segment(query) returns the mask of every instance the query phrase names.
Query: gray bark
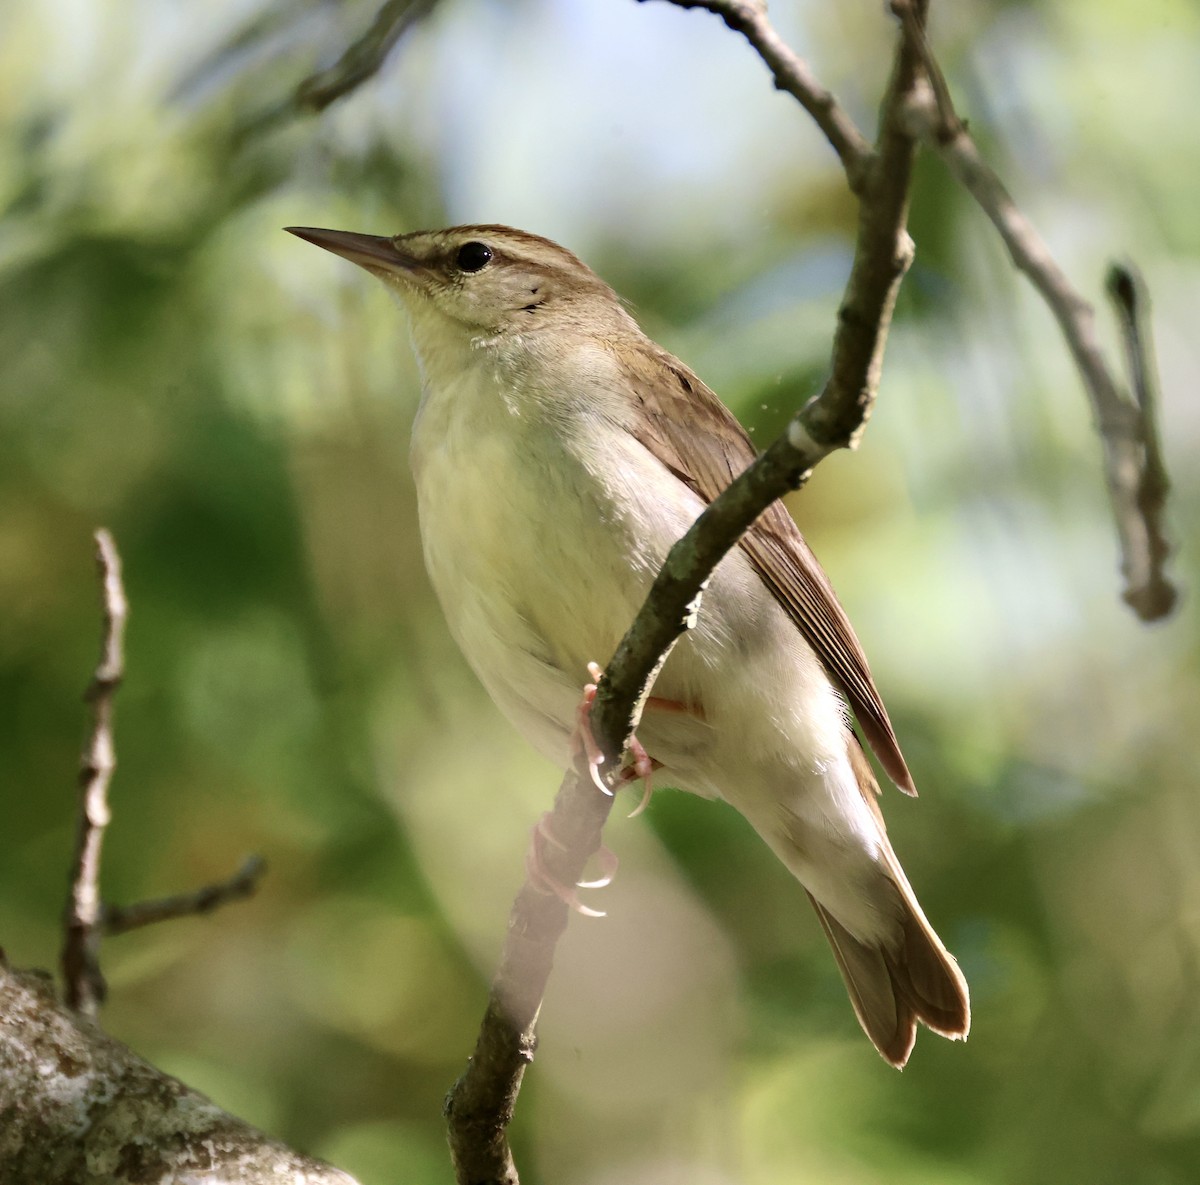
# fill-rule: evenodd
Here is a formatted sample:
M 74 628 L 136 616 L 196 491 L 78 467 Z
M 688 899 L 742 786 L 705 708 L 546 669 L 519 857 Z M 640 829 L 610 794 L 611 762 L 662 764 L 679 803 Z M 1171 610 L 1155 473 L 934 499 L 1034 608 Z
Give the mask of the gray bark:
M 64 1008 L 57 1000 L 51 978 L 43 973 L 15 971 L 0 965 L 0 1182 L 11 1185 L 268 1185 L 357 1185 L 349 1175 L 292 1150 L 218 1108 L 210 1100 L 142 1060 L 87 1019 Z

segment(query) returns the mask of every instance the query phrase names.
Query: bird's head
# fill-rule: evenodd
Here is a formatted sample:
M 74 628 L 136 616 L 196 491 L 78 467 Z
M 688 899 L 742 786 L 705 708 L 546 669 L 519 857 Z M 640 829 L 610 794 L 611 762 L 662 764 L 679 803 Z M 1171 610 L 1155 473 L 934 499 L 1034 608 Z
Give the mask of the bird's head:
M 411 317 L 418 351 L 423 353 L 447 336 L 482 339 L 529 335 L 545 329 L 566 332 L 573 330 L 605 335 L 628 329 L 632 323 L 613 291 L 570 251 L 542 237 L 502 225 L 472 225 L 386 237 L 317 228 L 289 227 L 288 231 L 360 266 L 382 279 L 401 298 Z

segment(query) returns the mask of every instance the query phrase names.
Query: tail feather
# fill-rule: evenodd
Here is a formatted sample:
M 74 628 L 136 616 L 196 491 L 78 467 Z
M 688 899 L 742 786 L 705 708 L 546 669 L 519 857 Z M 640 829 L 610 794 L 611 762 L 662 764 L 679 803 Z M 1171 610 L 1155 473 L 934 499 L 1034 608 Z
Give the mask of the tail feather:
M 878 785 L 857 739 L 850 735 L 847 752 L 862 795 L 877 820 L 882 847 L 882 887 L 895 893 L 894 909 L 889 911 L 899 920 L 899 933 L 886 940 L 866 943 L 852 935 L 823 904 L 808 893 L 831 946 L 861 1026 L 886 1061 L 903 1069 L 915 1042 L 917 1021 L 949 1039 L 966 1039 L 970 1026 L 969 991 L 964 977 L 924 915 L 886 836 L 886 828 L 876 800 Z
M 902 927 L 902 938 L 897 948 L 864 943 L 854 937 L 810 894 L 816 912 L 831 946 L 861 1026 L 886 1061 L 902 1069 L 914 1047 L 917 1021 L 949 1039 L 966 1039 L 970 1025 L 969 997 L 965 979 L 918 909 L 910 908 Z

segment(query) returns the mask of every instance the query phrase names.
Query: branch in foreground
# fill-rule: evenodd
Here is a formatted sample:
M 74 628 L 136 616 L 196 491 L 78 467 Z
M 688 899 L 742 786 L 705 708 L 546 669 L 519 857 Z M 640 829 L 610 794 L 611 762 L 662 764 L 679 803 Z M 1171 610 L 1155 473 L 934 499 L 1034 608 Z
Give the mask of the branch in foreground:
M 100 660 L 84 697 L 92 708 L 92 727 L 81 762 L 77 837 L 70 878 L 70 893 L 64 917 L 65 936 L 61 959 L 67 1005 L 88 1015 L 94 1015 L 106 992 L 97 956 L 101 908 L 99 877 L 103 833 L 111 817 L 107 798 L 108 788 L 116 763 L 112 728 L 115 693 L 124 674 L 123 638 L 128 608 L 122 581 L 120 558 L 110 532 L 102 529 L 95 532 L 96 557 L 101 580 L 104 627 Z
M 49 976 L 11 971 L 0 965 L 0 1146 L 0 1182 L 63 1185 L 102 1180 L 113 1185 L 133 1185 L 137 1182 L 236 1182 L 240 1185 L 356 1185 L 351 1176 L 291 1149 L 218 1108 L 210 1100 L 148 1064 L 79 1015 L 68 1013 L 57 1004 Z
M 900 116 L 918 77 L 918 61 L 902 38 L 883 105 L 879 142 L 862 170 L 860 215 L 855 255 L 835 334 L 830 377 L 821 393 L 804 407 L 781 437 L 719 496 L 671 550 L 642 609 L 605 670 L 591 713 L 592 730 L 605 756 L 604 769 L 610 787 L 654 676 L 697 610 L 705 581 L 726 553 L 771 502 L 804 484 L 817 462 L 838 448 L 855 446 L 874 403 L 885 342 L 898 288 L 912 253 L 905 226 L 914 142 Z M 471 1062 L 447 1098 L 445 1110 L 457 1181 L 517 1185 L 518 1175 L 506 1138 L 523 1077 L 536 1049 L 536 1024 L 558 940 L 568 924 L 568 907 L 527 880 L 514 902 L 502 955 Z M 588 859 L 600 846 L 602 830 L 612 806 L 613 798 L 598 794 L 584 769 L 567 773 L 556 796 L 549 827 L 562 847 L 548 846 L 543 856 L 548 872 L 560 885 L 579 882 Z
M 892 9 L 901 19 L 907 39 L 921 59 L 930 84 L 914 92 L 907 113 L 908 125 L 937 151 L 956 180 L 968 191 L 996 227 L 1016 268 L 1026 274 L 1055 317 L 1082 378 L 1104 448 L 1106 481 L 1117 529 L 1126 586 L 1122 597 L 1144 621 L 1166 617 L 1178 596 L 1163 570 L 1170 549 L 1162 532 L 1162 515 L 1167 485 L 1161 458 L 1144 333 L 1138 329 L 1134 285 L 1118 286 L 1117 297 L 1128 294 L 1129 315 L 1122 317 L 1132 374 L 1139 401 L 1132 400 L 1107 363 L 1097 335 L 1094 308 L 1072 286 L 1037 231 L 1019 209 L 996 173 L 985 160 L 953 105 L 948 86 L 912 2 L 893 0 Z

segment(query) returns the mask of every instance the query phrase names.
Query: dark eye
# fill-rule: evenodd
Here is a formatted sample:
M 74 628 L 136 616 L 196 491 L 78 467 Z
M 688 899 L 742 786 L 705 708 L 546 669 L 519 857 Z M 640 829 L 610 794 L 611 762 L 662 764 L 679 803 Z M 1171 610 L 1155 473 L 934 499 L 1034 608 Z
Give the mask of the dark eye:
M 455 257 L 456 266 L 463 272 L 472 273 L 482 270 L 493 258 L 493 252 L 488 246 L 481 242 L 471 241 L 460 247 Z

